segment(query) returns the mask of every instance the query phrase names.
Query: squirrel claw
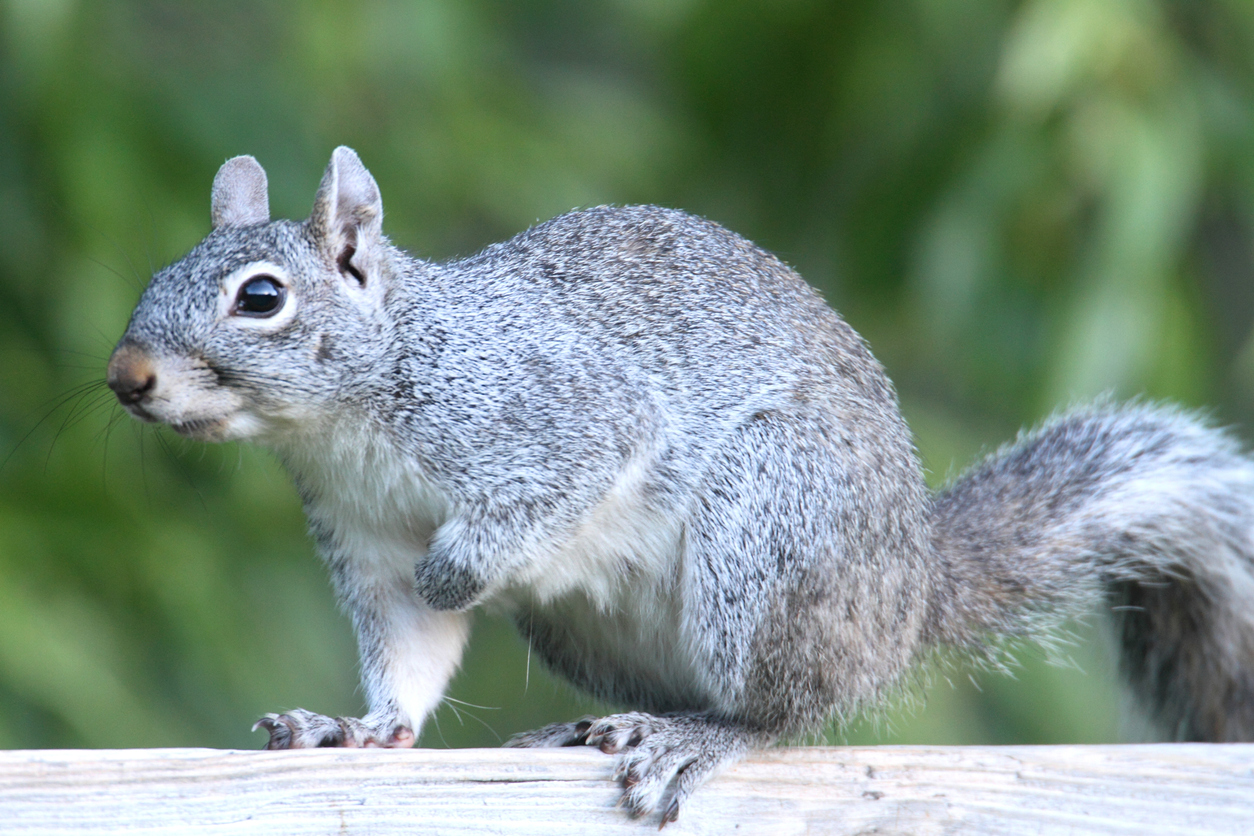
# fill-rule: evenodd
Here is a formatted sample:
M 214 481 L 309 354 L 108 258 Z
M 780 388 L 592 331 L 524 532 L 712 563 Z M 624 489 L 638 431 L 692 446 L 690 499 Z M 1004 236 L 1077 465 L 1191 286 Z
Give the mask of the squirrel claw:
M 586 745 L 590 742 L 588 738 L 590 729 L 596 721 L 595 717 L 587 716 L 573 723 L 557 723 L 511 737 L 502 745 L 512 748 L 562 747 Z
M 415 743 L 415 736 L 413 730 L 407 726 L 402 724 L 397 724 L 393 729 L 388 738 L 387 743 L 383 744 L 386 748 L 412 748 Z
M 415 742 L 414 732 L 409 726 L 395 722 L 371 723 L 355 718 L 333 718 L 300 709 L 295 709 L 285 714 L 267 714 L 253 725 L 252 730 L 265 729 L 271 737 L 264 748 L 268 750 L 335 747 L 342 748 L 411 748 Z
M 260 729 L 264 729 L 268 734 L 268 739 L 264 747 L 267 750 L 278 750 L 292 748 L 292 728 L 284 720 L 284 716 L 271 714 L 263 717 L 254 723 L 251 730 L 255 732 Z

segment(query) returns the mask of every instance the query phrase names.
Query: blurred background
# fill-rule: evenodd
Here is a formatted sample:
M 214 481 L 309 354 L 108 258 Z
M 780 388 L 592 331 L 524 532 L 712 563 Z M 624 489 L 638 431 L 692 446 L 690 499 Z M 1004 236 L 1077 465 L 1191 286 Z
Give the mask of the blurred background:
M 307 537 L 298 501 L 287 479 L 263 450 L 194 444 L 128 419 L 102 384 L 106 359 L 151 271 L 179 257 L 208 231 L 210 181 L 224 158 L 250 152 L 268 169 L 273 215 L 304 218 L 333 146 L 355 146 L 381 186 L 392 240 L 426 258 L 463 255 L 573 207 L 641 201 L 682 208 L 733 228 L 794 264 L 867 339 L 894 379 L 934 484 L 1058 407 L 1105 392 L 1181 401 L 1254 438 L 1254 6 L 1246 0 L 600 0 L 436 0 L 340 3 L 0 0 L 0 747 L 261 746 L 248 727 L 261 713 L 299 706 L 327 713 L 360 713 L 354 643 Z M 1095 742 L 1142 738 L 1147 730 L 1126 717 L 1096 616 L 1055 649 L 1021 648 L 1013 676 L 940 667 L 919 677 L 910 700 L 827 736 L 857 742 Z M 493 745 L 511 733 L 599 708 L 548 677 L 504 621 L 482 616 L 448 703 L 422 736 L 424 745 Z

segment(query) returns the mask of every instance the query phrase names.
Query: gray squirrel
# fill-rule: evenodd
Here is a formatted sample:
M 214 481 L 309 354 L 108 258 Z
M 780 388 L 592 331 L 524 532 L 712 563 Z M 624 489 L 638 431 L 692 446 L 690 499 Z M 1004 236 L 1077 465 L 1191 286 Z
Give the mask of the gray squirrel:
M 565 214 L 466 259 L 440 264 L 415 259 L 388 243 L 378 187 L 353 150 L 341 146 L 333 153 L 307 222 L 270 221 L 265 172 L 251 156 L 228 159 L 212 184 L 212 232 L 185 257 L 153 276 L 108 364 L 108 383 L 130 414 L 206 442 L 247 438 L 272 450 L 292 474 L 317 545 L 357 635 L 368 713 L 358 720 L 296 710 L 260 719 L 274 749 L 326 746 L 411 746 L 460 661 L 474 608 L 487 602 L 512 614 L 522 635 L 553 671 L 629 713 L 550 726 L 511 740 L 518 746 L 596 745 L 613 755 L 629 813 L 672 821 L 694 788 L 753 749 L 812 733 L 833 716 L 882 701 L 913 663 L 940 646 L 985 655 L 1005 639 L 1041 633 L 1061 618 L 1107 602 L 1115 622 L 1124 673 L 1154 719 L 1178 740 L 1254 740 L 1254 463 L 1229 435 L 1174 407 L 1103 404 L 1062 413 L 992 455 L 936 495 L 928 491 L 891 383 L 860 337 L 796 273 L 770 254 L 710 221 L 657 207 L 602 207 Z

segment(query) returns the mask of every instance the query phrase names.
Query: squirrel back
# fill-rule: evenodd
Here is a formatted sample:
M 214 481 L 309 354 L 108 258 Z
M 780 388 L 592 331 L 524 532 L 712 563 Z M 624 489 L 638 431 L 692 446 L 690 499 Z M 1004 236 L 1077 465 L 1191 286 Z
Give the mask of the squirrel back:
M 995 454 L 937 495 L 929 494 L 891 383 L 861 339 L 792 269 L 739 236 L 703 219 L 655 207 L 603 207 L 563 215 L 469 258 L 440 264 L 410 257 L 385 239 L 379 188 L 351 149 L 333 154 L 307 222 L 270 221 L 264 172 L 251 156 L 228 160 L 214 181 L 212 233 L 184 259 L 153 276 L 109 364 L 109 383 L 132 414 L 202 440 L 249 439 L 273 448 L 295 478 L 315 539 L 358 634 L 368 715 L 335 719 L 302 710 L 262 718 L 273 748 L 331 745 L 410 745 L 462 657 L 471 608 L 487 602 L 510 611 L 537 654 L 554 670 L 599 697 L 634 710 L 588 722 L 559 724 L 516 739 L 516 745 L 594 744 L 619 755 L 628 807 L 669 819 L 699 782 L 752 747 L 802 734 L 883 696 L 918 657 L 943 644 L 985 652 L 1003 639 L 1047 630 L 1055 619 L 1105 601 L 1114 610 L 1129 678 L 1170 734 L 1190 739 L 1254 739 L 1254 464 L 1227 435 L 1172 407 L 1100 405 L 1063 414 Z

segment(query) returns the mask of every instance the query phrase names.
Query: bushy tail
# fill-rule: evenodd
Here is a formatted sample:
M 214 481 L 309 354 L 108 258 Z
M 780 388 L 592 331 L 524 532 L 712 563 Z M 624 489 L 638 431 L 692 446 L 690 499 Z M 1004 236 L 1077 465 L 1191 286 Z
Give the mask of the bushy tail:
M 1166 407 L 1102 405 L 1058 416 L 989 457 L 933 499 L 932 520 L 937 562 L 947 571 L 934 596 L 928 628 L 934 642 L 978 647 L 986 635 L 1022 635 L 1050 627 L 1059 615 L 1087 612 L 1097 600 L 1109 603 L 1122 653 L 1122 668 L 1154 719 L 1178 739 L 1216 741 L 1254 740 L 1254 463 L 1231 437 L 1187 413 Z

